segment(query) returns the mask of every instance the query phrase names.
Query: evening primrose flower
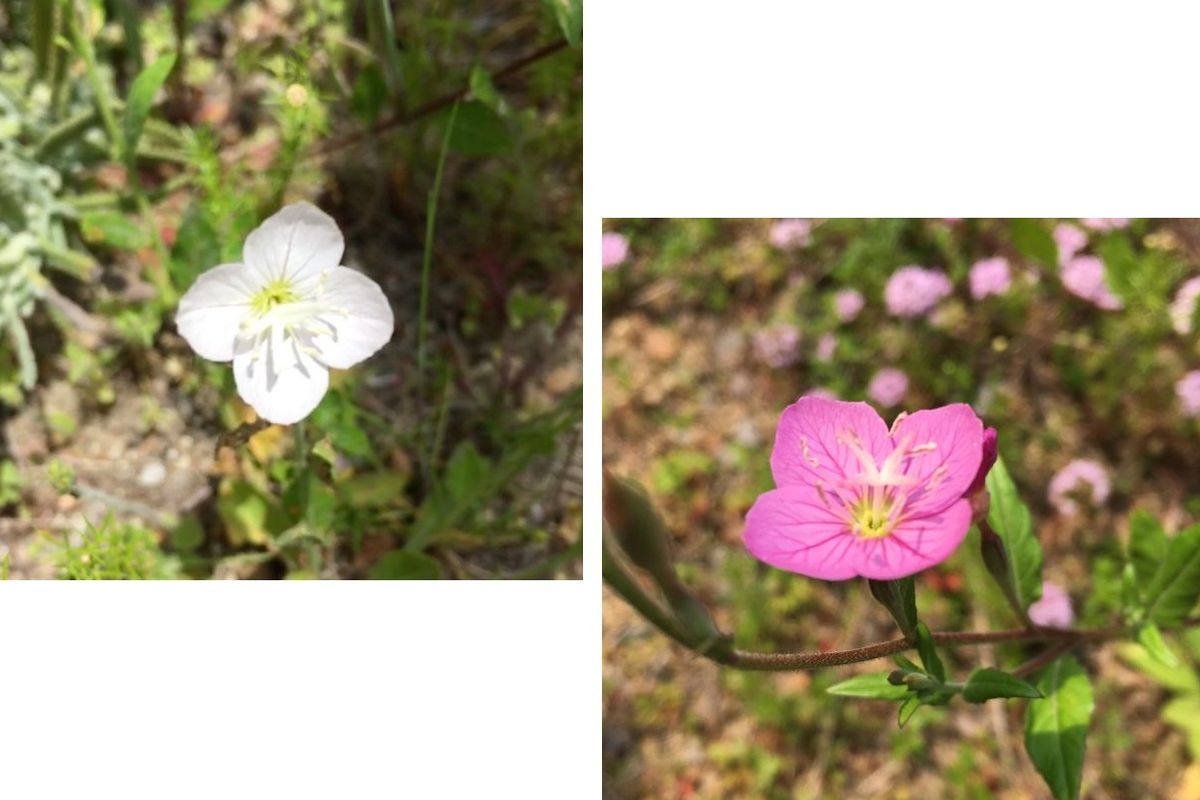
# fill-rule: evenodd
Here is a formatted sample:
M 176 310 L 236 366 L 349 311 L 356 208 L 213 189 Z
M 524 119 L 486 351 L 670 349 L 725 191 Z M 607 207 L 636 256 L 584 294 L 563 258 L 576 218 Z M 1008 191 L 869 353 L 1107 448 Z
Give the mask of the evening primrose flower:
M 1070 629 L 1075 619 L 1069 595 L 1062 588 L 1055 584 L 1047 581 L 1043 582 L 1041 598 L 1029 606 L 1028 613 L 1031 621 L 1038 626 L 1063 629 Z
M 866 390 L 868 397 L 878 405 L 889 408 L 900 403 L 907 392 L 909 383 L 907 375 L 903 371 L 893 368 L 883 368 L 876 372 L 872 378 Z
M 1086 459 L 1077 459 L 1068 463 L 1053 476 L 1048 487 L 1048 499 L 1058 512 L 1066 516 L 1076 516 L 1081 509 L 1072 495 L 1087 494 L 1096 507 L 1103 505 L 1111 492 L 1111 483 L 1107 469 L 1097 461 Z
M 1007 292 L 1011 285 L 1011 273 L 1008 261 L 1003 257 L 995 257 L 978 261 L 971 268 L 969 274 L 969 285 L 971 296 L 978 301 L 990 295 L 1001 295 Z
M 943 299 L 952 292 L 952 284 L 943 272 L 914 265 L 898 268 L 890 277 L 885 287 L 884 296 L 886 307 L 891 315 L 906 318 L 913 318 L 926 315 Z
M 1176 393 L 1185 415 L 1189 417 L 1200 416 L 1200 370 L 1188 371 L 1175 385 Z
M 898 416 L 890 429 L 870 406 L 861 402 L 843 402 L 806 395 L 785 410 L 780 419 L 770 463 L 777 488 L 760 495 L 746 516 L 744 543 L 757 559 L 785 570 L 825 580 L 840 580 L 860 576 L 882 580 L 903 578 L 943 561 L 959 546 L 971 524 L 972 510 L 968 495 L 984 465 L 984 425 L 967 404 L 957 404 Z
M 263 419 L 276 424 L 292 424 L 304 418 L 318 405 L 329 385 L 329 368 L 346 369 L 368 358 L 390 340 L 394 326 L 393 311 L 379 286 L 367 276 L 339 264 L 344 250 L 344 238 L 332 218 L 308 202 L 285 206 L 248 235 L 243 248 L 243 263 L 220 264 L 201 275 L 181 299 L 176 317 L 177 330 L 200 356 L 213 361 L 232 361 L 237 392 Z

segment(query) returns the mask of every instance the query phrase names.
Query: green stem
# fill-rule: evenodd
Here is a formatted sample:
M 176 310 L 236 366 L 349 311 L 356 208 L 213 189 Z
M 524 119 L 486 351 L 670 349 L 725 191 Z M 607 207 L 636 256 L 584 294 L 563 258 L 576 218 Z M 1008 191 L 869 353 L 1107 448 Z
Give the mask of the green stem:
M 118 161 L 123 149 L 123 140 L 116 123 L 112 108 L 112 100 L 98 70 L 90 36 L 81 31 L 81 18 L 86 18 L 87 14 L 86 9 L 81 12 L 77 3 L 73 3 L 72 7 L 66 17 L 76 52 L 82 58 L 98 109 L 110 139 L 112 157 Z

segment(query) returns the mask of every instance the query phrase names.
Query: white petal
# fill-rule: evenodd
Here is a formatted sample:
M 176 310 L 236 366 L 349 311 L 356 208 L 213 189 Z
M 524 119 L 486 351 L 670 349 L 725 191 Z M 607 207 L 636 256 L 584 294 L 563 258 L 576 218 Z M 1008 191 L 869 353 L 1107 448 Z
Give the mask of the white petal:
M 243 248 L 243 259 L 247 265 L 262 277 L 263 282 L 284 276 L 299 281 L 314 278 L 322 271 L 339 265 L 344 249 L 344 239 L 337 225 L 329 215 L 306 201 L 287 206 L 270 217 L 248 235 Z
M 238 393 L 262 418 L 274 424 L 289 425 L 301 420 L 310 414 L 320 402 L 328 388 L 329 380 L 328 369 L 298 349 L 294 340 L 284 337 L 276 329 L 263 335 L 264 340 L 256 347 L 250 347 L 244 339 L 239 342 L 233 365 Z
M 176 325 L 179 332 L 200 356 L 213 361 L 230 361 L 234 356 L 234 341 L 239 323 L 249 311 L 249 301 L 255 289 L 250 282 L 250 276 L 243 264 L 224 264 L 213 268 L 200 275 L 180 300 L 176 315 Z
M 330 367 L 340 369 L 348 368 L 368 358 L 390 340 L 394 329 L 394 316 L 391 306 L 378 284 L 364 274 L 345 267 L 337 267 L 328 274 L 326 288 L 321 300 L 323 304 L 346 311 L 346 315 L 330 314 L 326 320 L 336 328 L 336 337 L 325 334 L 314 337 L 314 345 L 320 352 L 320 360 Z

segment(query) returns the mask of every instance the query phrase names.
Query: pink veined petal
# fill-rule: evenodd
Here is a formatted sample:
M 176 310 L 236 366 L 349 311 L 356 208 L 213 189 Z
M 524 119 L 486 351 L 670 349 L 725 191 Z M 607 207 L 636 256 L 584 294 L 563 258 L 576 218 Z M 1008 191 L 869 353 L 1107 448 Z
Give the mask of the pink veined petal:
M 970 503 L 965 499 L 960 499 L 947 508 L 930 516 L 907 518 L 898 524 L 890 535 L 870 540 L 861 540 L 862 549 L 857 562 L 858 575 L 879 580 L 891 580 L 914 574 L 937 564 L 948 558 L 961 543 L 971 524 L 972 513 Z
M 844 441 L 839 441 L 838 433 L 845 432 L 859 437 L 866 452 L 871 453 L 878 465 L 892 449 L 886 424 L 871 406 L 863 402 L 844 402 L 807 394 L 785 409 L 780 418 L 770 462 L 776 486 L 803 485 L 815 486 L 819 481 L 828 486 L 838 486 L 844 477 L 860 473 L 860 461 Z
M 329 273 L 327 287 L 320 301 L 335 307 L 347 309 L 348 316 L 330 315 L 328 320 L 336 330 L 336 337 L 325 334 L 314 337 L 314 345 L 320 353 L 319 359 L 330 368 L 346 369 L 368 358 L 390 340 L 394 327 L 394 316 L 391 306 L 378 284 L 365 275 L 347 267 L 336 267 Z
M 249 310 L 249 301 L 257 287 L 250 283 L 250 275 L 244 265 L 236 263 L 216 266 L 200 275 L 180 300 L 176 314 L 176 325 L 180 334 L 201 357 L 215 361 L 231 361 L 234 356 L 234 340 L 239 324 Z
M 923 410 L 899 419 L 893 427 L 892 439 L 898 446 L 908 440 L 910 448 L 932 443 L 936 446 L 927 451 L 913 454 L 906 461 L 903 471 L 918 482 L 918 487 L 909 497 L 904 514 L 920 516 L 942 511 L 964 495 L 973 482 L 979 470 L 983 453 L 983 424 L 967 404 L 953 404 L 930 410 Z
M 846 554 L 857 546 L 857 538 L 849 530 L 844 520 L 822 503 L 815 489 L 807 486 L 787 486 L 761 494 L 747 514 L 743 537 L 747 549 L 759 560 L 781 569 L 825 580 L 844 580 L 858 575 L 852 559 Z
M 270 217 L 248 235 L 243 247 L 243 260 L 259 277 L 262 283 L 284 277 L 305 285 L 316 279 L 321 272 L 338 266 L 344 251 L 344 239 L 337 225 L 329 215 L 308 202 L 300 202 L 285 207 Z

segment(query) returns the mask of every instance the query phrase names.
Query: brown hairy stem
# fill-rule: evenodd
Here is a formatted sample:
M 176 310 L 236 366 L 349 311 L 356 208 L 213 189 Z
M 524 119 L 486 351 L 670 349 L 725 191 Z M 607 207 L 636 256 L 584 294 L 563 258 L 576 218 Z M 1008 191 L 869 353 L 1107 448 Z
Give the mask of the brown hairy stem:
M 733 668 L 751 671 L 785 671 L 815 669 L 873 660 L 914 648 L 915 644 L 903 637 L 852 649 L 821 652 L 799 652 L 765 653 L 734 650 L 722 663 Z M 1092 629 L 1061 629 L 1033 627 L 1025 629 L 1010 629 L 994 631 L 939 631 L 931 633 L 934 643 L 950 647 L 1009 642 L 1051 641 L 1056 643 L 1048 652 L 1061 648 L 1061 653 L 1077 644 L 1101 642 L 1128 636 L 1132 631 L 1123 627 Z M 1190 620 L 1183 625 L 1189 627 L 1200 624 L 1200 620 Z M 1030 662 L 1029 671 L 1034 671 L 1042 664 Z

